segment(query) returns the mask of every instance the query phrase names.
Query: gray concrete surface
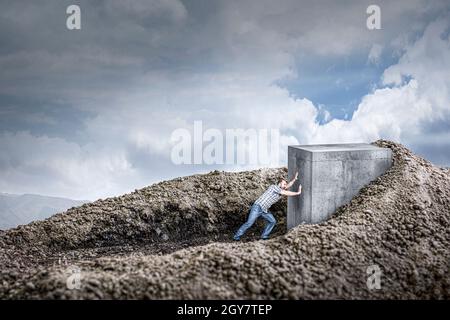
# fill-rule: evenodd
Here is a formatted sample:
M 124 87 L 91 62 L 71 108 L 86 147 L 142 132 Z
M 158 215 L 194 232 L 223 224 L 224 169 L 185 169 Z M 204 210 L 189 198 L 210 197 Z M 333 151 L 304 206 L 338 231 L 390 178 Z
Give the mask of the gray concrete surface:
M 360 143 L 356 144 L 301 145 L 288 147 L 288 177 L 293 177 L 295 172 L 299 171 L 299 179 L 291 190 L 297 190 L 298 183 L 302 184 L 302 194 L 298 197 L 288 197 L 287 228 L 292 228 L 301 223 L 318 223 L 327 219 L 341 206 L 349 202 L 359 191 L 363 187 L 384 173 L 392 164 L 392 151 L 388 148 L 382 148 L 368 144 Z

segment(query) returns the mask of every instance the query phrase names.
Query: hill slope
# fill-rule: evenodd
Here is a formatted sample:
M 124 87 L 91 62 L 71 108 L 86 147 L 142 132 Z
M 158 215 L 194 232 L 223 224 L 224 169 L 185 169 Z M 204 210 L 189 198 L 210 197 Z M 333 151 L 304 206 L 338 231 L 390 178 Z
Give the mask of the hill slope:
M 282 202 L 274 209 L 278 222 L 273 239 L 268 241 L 255 241 L 261 228 L 254 227 L 246 242 L 230 243 L 231 235 L 244 220 L 249 206 L 266 186 L 287 173 L 285 169 L 268 169 L 238 173 L 213 172 L 159 183 L 124 196 L 102 200 L 75 208 L 46 220 L 0 233 L 0 298 L 296 298 L 450 298 L 450 170 L 435 167 L 425 160 L 412 154 L 401 145 L 386 141 L 376 141 L 377 145 L 392 148 L 394 155 L 394 166 L 384 175 L 365 188 L 347 205 L 340 208 L 330 220 L 318 225 L 301 225 L 284 234 L 286 202 Z M 377 265 L 381 271 L 381 290 L 367 289 L 367 267 Z M 77 279 L 80 289 L 68 289 L 67 280 L 73 279 L 73 270 L 78 270 Z

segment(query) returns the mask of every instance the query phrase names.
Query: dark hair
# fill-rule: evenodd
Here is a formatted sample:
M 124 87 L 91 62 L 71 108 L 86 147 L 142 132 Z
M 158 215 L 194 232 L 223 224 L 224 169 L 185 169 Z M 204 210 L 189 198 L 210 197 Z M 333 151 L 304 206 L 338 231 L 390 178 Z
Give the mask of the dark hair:
M 283 178 L 281 178 L 278 180 L 278 184 L 282 182 L 283 181 L 287 182 L 287 180 Z

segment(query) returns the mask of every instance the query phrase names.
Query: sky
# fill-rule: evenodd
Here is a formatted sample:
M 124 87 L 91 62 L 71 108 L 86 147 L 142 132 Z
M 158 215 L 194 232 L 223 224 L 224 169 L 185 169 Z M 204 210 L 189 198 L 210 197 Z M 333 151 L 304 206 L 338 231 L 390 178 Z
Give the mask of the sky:
M 232 128 L 277 129 L 280 134 L 279 161 L 270 166 L 286 165 L 287 144 L 371 142 L 381 138 L 400 142 L 437 165 L 450 167 L 450 1 L 401 1 L 197 0 L 102 0 L 92 1 L 32 0 L 16 1 L 1 0 L 0 18 L 0 193 L 30 193 L 90 200 L 123 194 L 162 180 L 214 170 L 245 170 L 262 166 L 257 165 L 175 164 L 170 156 L 173 149 L 172 133 L 179 128 L 193 130 L 194 121 L 202 121 L 203 127 L 224 131 Z M 68 30 L 66 8 L 74 3 L 81 8 L 81 30 Z M 368 30 L 366 7 L 377 4 L 381 11 L 381 29 Z

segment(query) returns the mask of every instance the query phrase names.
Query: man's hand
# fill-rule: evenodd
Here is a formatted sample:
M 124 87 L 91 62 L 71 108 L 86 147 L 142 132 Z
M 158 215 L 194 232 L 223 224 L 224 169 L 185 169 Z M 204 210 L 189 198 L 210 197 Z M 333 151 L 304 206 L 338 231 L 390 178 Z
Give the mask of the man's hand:
M 301 191 L 302 187 L 300 184 L 297 192 L 296 192 L 285 190 L 281 190 L 280 194 L 287 196 L 296 196 L 301 194 Z
M 287 184 L 286 189 L 289 189 L 294 183 L 298 178 L 298 171 L 297 171 L 294 178 Z

